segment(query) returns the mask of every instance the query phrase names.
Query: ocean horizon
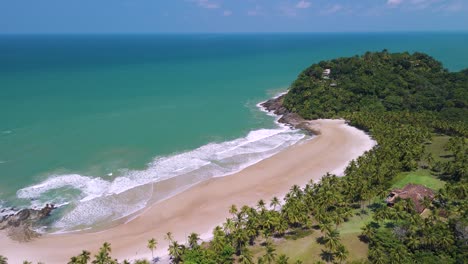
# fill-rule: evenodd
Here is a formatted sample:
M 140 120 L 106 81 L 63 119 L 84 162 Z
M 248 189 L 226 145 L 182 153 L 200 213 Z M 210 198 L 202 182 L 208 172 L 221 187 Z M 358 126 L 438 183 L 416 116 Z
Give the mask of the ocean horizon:
M 0 35 L 0 79 L 2 95 L 0 99 L 0 202 L 0 208 L 43 207 L 47 202 L 61 206 L 45 226 L 43 232 L 64 232 L 87 228 L 127 216 L 145 207 L 152 199 L 151 183 L 183 175 L 191 175 L 195 182 L 231 174 L 308 138 L 304 133 L 275 124 L 275 117 L 265 114 L 256 104 L 286 90 L 299 73 L 308 66 L 318 61 L 386 49 L 392 52 L 425 52 L 441 61 L 449 71 L 458 71 L 464 68 L 468 59 L 468 32 L 420 32 L 362 33 L 266 33 L 202 34 L 20 35 Z

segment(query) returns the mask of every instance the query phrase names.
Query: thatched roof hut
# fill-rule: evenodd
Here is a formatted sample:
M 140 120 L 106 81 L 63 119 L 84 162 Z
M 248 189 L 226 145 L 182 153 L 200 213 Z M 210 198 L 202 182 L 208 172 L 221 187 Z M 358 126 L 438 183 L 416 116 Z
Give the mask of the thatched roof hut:
M 434 200 L 435 194 L 433 190 L 422 185 L 412 184 L 408 184 L 402 189 L 394 189 L 389 195 L 386 200 L 388 206 L 392 206 L 396 202 L 397 198 L 404 199 L 411 199 L 415 206 L 415 208 L 418 213 L 422 213 L 425 208 L 422 201 L 426 197 L 431 200 Z

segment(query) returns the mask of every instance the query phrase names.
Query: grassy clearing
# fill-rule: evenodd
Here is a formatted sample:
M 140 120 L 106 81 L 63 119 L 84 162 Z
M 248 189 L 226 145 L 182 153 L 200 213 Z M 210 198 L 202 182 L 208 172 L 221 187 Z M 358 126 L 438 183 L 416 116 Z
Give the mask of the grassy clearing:
M 338 230 L 342 235 L 347 234 L 355 234 L 359 235 L 361 232 L 361 227 L 371 221 L 372 217 L 371 218 L 372 214 L 373 213 L 368 210 L 365 211 L 368 213 L 364 214 L 360 213 L 360 215 L 356 215 L 351 218 L 346 222 L 345 222 L 340 226 L 339 226 Z
M 286 254 L 289 258 L 289 263 L 293 263 L 299 259 L 305 263 L 315 263 L 318 261 L 322 261 L 321 254 L 325 247 L 316 241 L 323 235 L 319 230 L 298 230 L 297 232 L 287 235 L 283 238 L 274 240 L 277 255 Z M 341 237 L 341 243 L 349 250 L 348 262 L 359 260 L 366 260 L 368 252 L 368 245 L 359 240 L 359 236 L 361 233 L 361 228 L 372 220 L 372 211 L 368 210 L 364 214 L 360 210 L 356 210 L 359 214 L 355 215 L 338 227 Z M 398 174 L 395 178 L 392 188 L 402 188 L 409 183 L 420 184 L 432 189 L 437 190 L 443 187 L 445 182 L 440 180 L 427 169 L 419 169 L 412 172 L 406 172 Z M 433 155 L 435 161 L 446 161 L 450 159 L 450 153 L 443 149 L 450 137 L 436 135 L 430 144 L 426 145 L 426 150 Z M 265 251 L 263 247 L 257 244 L 251 248 L 254 258 L 256 259 L 264 255 Z M 382 198 L 374 198 L 368 203 L 377 202 L 381 202 Z
M 449 136 L 434 136 L 431 143 L 427 145 L 426 146 L 426 151 L 427 151 L 433 155 L 435 161 L 445 161 L 449 160 L 450 154 L 452 153 L 445 151 L 444 146 L 446 145 L 450 138 Z
M 394 180 L 393 188 L 402 188 L 409 183 L 418 184 L 425 186 L 434 190 L 438 190 L 442 188 L 445 184 L 445 182 L 432 175 L 429 170 L 420 169 L 412 172 L 407 172 L 401 173 L 396 176 Z
M 426 169 L 420 169 L 410 172 L 406 172 L 398 174 L 395 178 L 392 188 L 402 188 L 406 185 L 410 183 L 423 185 L 434 190 L 438 190 L 442 188 L 445 183 L 432 174 L 430 170 Z M 440 161 L 444 162 L 449 160 L 451 153 L 444 150 L 444 146 L 446 145 L 450 138 L 449 136 L 444 136 L 436 135 L 432 138 L 432 142 L 426 145 L 426 151 L 432 154 L 434 161 Z
M 291 239 L 275 239 L 274 242 L 276 250 L 277 255 L 284 254 L 288 256 L 291 263 L 293 263 L 298 260 L 301 260 L 305 263 L 313 263 L 316 261 L 320 260 L 320 254 L 323 247 L 315 241 L 320 237 L 320 231 L 315 231 L 308 236 L 303 238 Z M 254 259 L 263 256 L 265 252 L 264 248 L 259 245 L 252 246 L 252 252 L 254 255 Z
M 300 260 L 304 263 L 315 263 L 318 261 L 322 261 L 320 255 L 325 248 L 325 247 L 317 242 L 318 238 L 322 236 L 321 230 L 301 230 L 297 235 L 288 235 L 281 239 L 275 239 L 274 242 L 277 255 L 285 254 L 290 258 L 288 263 L 293 263 L 298 260 Z M 348 261 L 367 259 L 368 245 L 359 240 L 359 236 L 361 232 L 361 227 L 371 220 L 371 213 L 354 216 L 344 223 L 340 225 L 338 229 L 341 235 L 341 242 L 347 249 L 349 253 Z M 265 251 L 262 246 L 256 245 L 251 248 L 254 255 L 255 259 L 264 255 Z

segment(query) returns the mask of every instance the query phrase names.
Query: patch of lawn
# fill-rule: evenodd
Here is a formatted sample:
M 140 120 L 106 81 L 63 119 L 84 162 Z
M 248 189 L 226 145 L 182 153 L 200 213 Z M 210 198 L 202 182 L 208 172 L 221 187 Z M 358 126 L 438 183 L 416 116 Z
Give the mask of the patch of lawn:
M 300 259 L 304 264 L 315 263 L 318 261 L 322 261 L 321 256 L 322 250 L 326 250 L 324 246 L 318 243 L 318 239 L 323 235 L 319 230 L 300 230 L 295 234 L 290 234 L 280 239 L 273 239 L 277 255 L 286 254 L 289 258 L 289 263 L 293 263 Z M 354 216 L 338 227 L 338 231 L 340 232 L 341 242 L 347 249 L 349 251 L 349 255 L 347 261 L 363 260 L 367 259 L 368 245 L 359 240 L 359 236 L 361 232 L 361 227 L 371 220 L 371 212 L 368 211 L 368 213 Z M 265 251 L 261 245 L 257 244 L 251 248 L 255 260 L 264 255 Z
M 306 229 L 296 229 L 292 231 L 284 236 L 285 239 L 294 240 L 295 240 L 306 237 L 310 235 L 314 232 L 314 230 Z
M 450 138 L 449 136 L 434 136 L 431 143 L 427 145 L 426 146 L 426 151 L 427 151 L 433 155 L 435 161 L 447 161 L 452 153 L 445 151 L 444 147 L 448 142 Z
M 343 234 L 341 237 L 341 241 L 342 243 L 346 248 L 349 252 L 349 255 L 347 261 L 366 260 L 367 260 L 368 250 L 368 245 L 359 239 L 359 235 L 361 232 L 359 229 L 359 233 L 347 234 Z
M 360 215 L 356 215 L 352 217 L 346 222 L 344 222 L 340 227 L 339 225 L 338 230 L 342 235 L 349 234 L 355 234 L 359 235 L 361 233 L 361 229 L 364 225 L 372 220 L 372 212 L 366 209 L 367 213 L 368 214 L 364 214 L 360 213 Z
M 300 260 L 304 263 L 314 263 L 320 259 L 320 255 L 321 251 L 324 247 L 316 242 L 317 238 L 321 236 L 320 232 L 312 232 L 308 237 L 299 238 L 295 240 L 289 239 L 273 239 L 277 255 L 286 254 L 289 258 L 289 263 L 293 263 L 298 260 Z M 256 245 L 251 248 L 254 256 L 254 261 L 265 254 L 265 248 L 259 245 Z
M 423 185 L 434 190 L 439 190 L 444 186 L 445 182 L 432 175 L 429 170 L 420 169 L 412 172 L 407 172 L 401 173 L 396 176 L 394 180 L 393 188 L 402 188 L 410 183 Z

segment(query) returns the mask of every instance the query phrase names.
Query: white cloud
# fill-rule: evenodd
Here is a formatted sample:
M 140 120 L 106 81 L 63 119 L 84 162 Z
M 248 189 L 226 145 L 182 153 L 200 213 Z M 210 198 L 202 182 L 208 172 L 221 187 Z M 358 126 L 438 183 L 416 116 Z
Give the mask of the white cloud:
M 449 4 L 451 5 L 446 6 L 445 10 L 451 12 L 455 12 L 462 11 L 463 9 L 463 4 L 460 2 L 456 2 L 458 3 Z
M 445 1 L 446 2 L 445 0 L 387 0 L 387 5 L 394 7 L 402 5 L 404 5 L 409 9 L 425 9 L 434 5 Z
M 463 2 L 457 1 L 455 2 L 454 2 L 439 6 L 437 10 L 435 11 L 440 11 L 448 13 L 456 12 L 460 12 L 460 11 L 464 10 Z
M 294 8 L 290 6 L 281 6 L 279 9 L 283 16 L 293 17 L 297 16 L 297 12 L 296 8 Z
M 258 11 L 256 10 L 248 10 L 247 13 L 248 16 L 257 16 L 258 15 Z
M 192 2 L 194 2 L 199 6 L 203 8 L 210 9 L 215 9 L 220 8 L 220 5 L 218 3 L 212 2 L 208 0 L 192 0 Z
M 263 13 L 262 8 L 260 5 L 256 5 L 255 8 L 247 11 L 247 15 L 250 16 L 257 16 L 264 15 L 264 11 Z
M 232 11 L 228 10 L 226 10 L 223 12 L 223 16 L 231 16 L 232 15 Z
M 326 15 L 331 14 L 333 14 L 342 10 L 343 8 L 343 6 L 338 4 L 336 4 L 322 11 L 321 13 Z
M 396 6 L 402 3 L 404 1 L 402 0 L 387 0 L 387 4 L 392 6 Z
M 298 2 L 295 7 L 301 9 L 305 9 L 310 7 L 311 6 L 311 2 L 303 0 L 302 0 Z

